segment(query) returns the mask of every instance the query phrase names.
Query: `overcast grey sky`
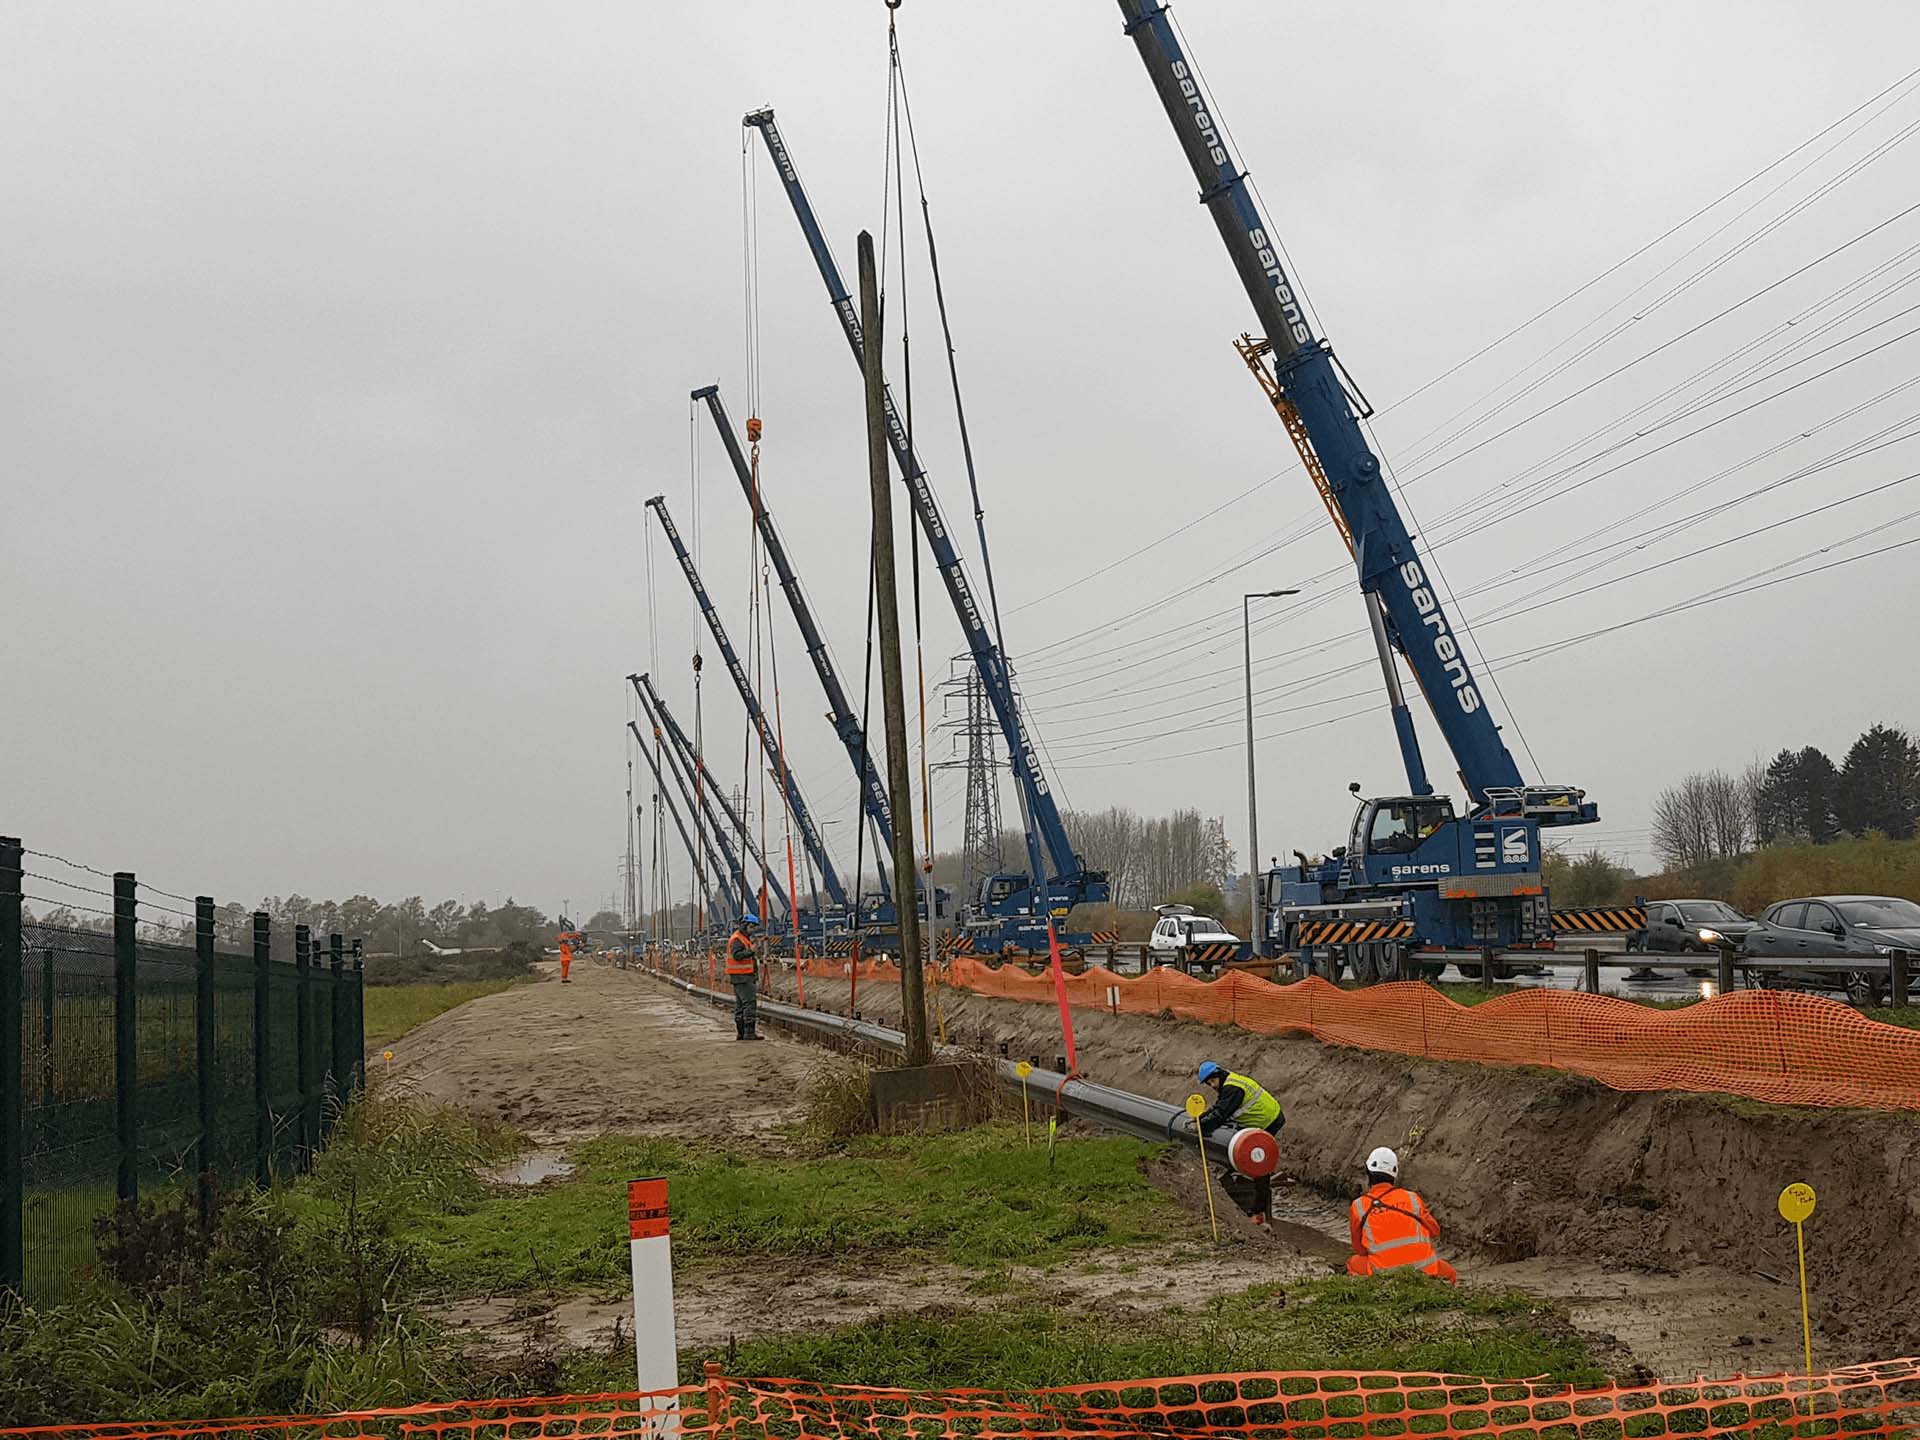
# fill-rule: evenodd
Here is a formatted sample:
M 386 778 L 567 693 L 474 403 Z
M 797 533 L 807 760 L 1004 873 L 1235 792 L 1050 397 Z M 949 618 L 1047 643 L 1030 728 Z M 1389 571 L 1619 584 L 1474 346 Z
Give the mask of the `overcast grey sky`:
M 273 891 L 597 901 L 613 889 L 623 834 L 625 674 L 649 666 L 688 713 L 694 611 L 657 541 L 650 596 L 643 500 L 661 492 L 694 533 L 687 390 L 714 379 L 745 415 L 740 114 L 772 102 L 843 265 L 880 215 L 886 24 L 882 4 L 94 4 L 0 9 L 0 553 L 1 825 L 42 848 L 246 902 Z M 1486 494 L 1544 501 L 1435 552 L 1496 662 L 1741 582 L 1878 524 L 1891 527 L 1780 574 L 1920 535 L 1920 482 L 1851 498 L 1920 469 L 1920 441 L 1891 444 L 1670 534 L 1668 526 L 1856 443 L 1920 426 L 1913 329 L 1920 190 L 1920 94 L 1901 89 L 1504 346 L 1428 383 L 1899 79 L 1920 53 L 1920 11 L 1908 3 L 1366 6 L 1186 0 L 1179 19 L 1339 355 L 1381 411 L 1376 427 L 1430 546 L 1478 516 Z M 1264 848 L 1325 848 L 1345 830 L 1347 779 L 1384 792 L 1402 783 L 1342 550 L 1274 417 L 1228 344 L 1252 318 L 1113 5 L 907 2 L 899 16 L 1011 651 L 1070 803 L 1218 812 L 1245 856 L 1237 617 L 1240 592 L 1300 584 L 1313 605 L 1258 626 Z M 1601 806 L 1600 844 L 1642 856 L 1651 797 L 1685 770 L 1815 742 L 1836 755 L 1871 721 L 1920 724 L 1913 627 L 1918 546 L 1494 669 L 1540 779 L 1584 785 Z M 764 487 L 846 670 L 861 656 L 865 499 L 859 381 L 765 159 L 758 154 Z M 785 723 L 796 771 L 849 849 L 852 779 L 779 609 Z M 745 629 L 747 512 L 710 436 L 701 432 L 698 531 L 707 580 L 736 635 Z M 931 289 L 910 275 L 923 450 L 977 579 L 963 475 L 940 400 Z M 702 710 L 722 775 L 740 774 L 742 721 L 716 668 Z M 928 575 L 928 666 L 943 675 L 961 634 Z M 935 787 L 942 841 L 959 834 L 959 774 Z M 1499 608 L 1540 603 L 1670 559 L 1663 568 L 1500 621 Z M 1834 509 L 1689 559 L 1677 557 L 1836 500 Z M 1774 376 L 1658 429 L 1678 408 Z

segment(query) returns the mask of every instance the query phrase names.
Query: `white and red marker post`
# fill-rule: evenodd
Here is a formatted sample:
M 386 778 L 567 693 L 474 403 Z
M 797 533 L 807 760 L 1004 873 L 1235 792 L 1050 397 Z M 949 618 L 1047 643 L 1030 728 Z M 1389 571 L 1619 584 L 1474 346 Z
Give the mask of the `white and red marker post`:
M 677 1349 L 668 1204 L 668 1181 L 663 1178 L 636 1179 L 629 1183 L 629 1230 L 638 1390 L 642 1392 L 671 1392 L 678 1386 Z M 663 1437 L 677 1434 L 678 1426 L 672 1414 L 663 1414 L 655 1432 Z M 677 1397 L 662 1395 L 662 1411 L 677 1411 Z

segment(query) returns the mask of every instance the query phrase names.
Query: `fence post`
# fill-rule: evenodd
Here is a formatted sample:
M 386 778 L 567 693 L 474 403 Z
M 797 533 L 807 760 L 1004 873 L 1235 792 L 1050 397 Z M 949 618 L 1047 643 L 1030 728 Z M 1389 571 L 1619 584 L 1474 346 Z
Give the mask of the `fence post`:
M 272 1183 L 273 1125 L 271 1106 L 271 1023 L 270 1010 L 271 918 L 267 912 L 254 912 L 252 919 L 254 969 L 254 995 L 253 1078 L 255 1121 L 255 1182 L 264 1189 Z
M 24 1291 L 24 1088 L 22 1039 L 23 975 L 22 877 L 24 849 L 17 837 L 0 837 L 0 1083 L 0 1152 L 0 1289 L 21 1296 Z
M 1897 948 L 1892 950 L 1889 957 L 1890 979 L 1889 1004 L 1895 1007 L 1904 1008 L 1908 1005 L 1908 988 L 1909 952 L 1904 949 Z
M 299 924 L 295 927 L 296 985 L 295 1025 L 298 1099 L 298 1145 L 297 1168 L 307 1169 L 318 1140 L 317 1127 L 314 1123 L 314 1048 L 312 1044 L 313 1021 L 310 988 L 312 950 L 311 931 L 307 925 Z
M 1718 957 L 1716 983 L 1716 994 L 1725 995 L 1732 993 L 1735 982 L 1735 969 L 1733 953 L 1726 945 L 1717 947 Z
M 215 985 L 214 980 L 214 900 L 206 895 L 195 898 L 197 972 L 196 1003 L 196 1068 L 199 1133 L 199 1205 L 203 1221 L 212 1216 L 217 1158 L 215 1151 L 214 1028 Z
M 335 1110 L 332 1123 L 337 1123 L 339 1109 L 344 1106 L 348 1097 L 351 1071 L 347 1042 L 351 1037 L 347 1022 L 344 959 L 344 937 L 337 931 L 328 936 L 332 978 L 330 995 L 331 1003 L 331 1085 Z
M 1584 951 L 1585 984 L 1587 992 L 1591 994 L 1601 994 L 1600 967 L 1600 952 L 1595 948 L 1590 947 Z
M 137 972 L 135 878 L 132 872 L 116 872 L 113 878 L 115 987 L 115 1100 L 118 1159 L 117 1194 L 121 1202 L 132 1203 L 137 1199 L 137 1130 L 135 1104 L 137 1077 Z
M 352 1018 L 352 1044 L 353 1066 L 351 1073 L 352 1088 L 357 1091 L 365 1088 L 364 976 L 363 941 L 357 938 L 352 943 L 353 970 L 351 1002 Z

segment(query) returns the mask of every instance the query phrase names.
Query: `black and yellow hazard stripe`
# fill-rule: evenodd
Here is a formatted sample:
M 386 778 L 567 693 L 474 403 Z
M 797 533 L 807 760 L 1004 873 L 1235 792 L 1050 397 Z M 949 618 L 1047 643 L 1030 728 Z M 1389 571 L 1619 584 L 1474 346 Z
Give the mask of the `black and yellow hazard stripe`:
M 1190 963 L 1213 964 L 1231 960 L 1237 957 L 1240 948 L 1237 943 L 1216 943 L 1195 945 L 1188 948 L 1187 958 Z
M 1557 933 L 1621 933 L 1642 930 L 1646 927 L 1646 910 L 1640 906 L 1622 906 L 1558 910 L 1552 913 L 1553 930 Z
M 1090 933 L 1090 942 L 1096 944 L 1114 944 L 1119 942 L 1119 930 L 1095 930 Z
M 1350 920 L 1306 920 L 1300 926 L 1297 939 L 1299 944 L 1341 944 L 1403 939 L 1412 935 L 1413 926 L 1410 920 Z
M 974 937 L 970 933 L 949 931 L 941 936 L 940 947 L 942 953 L 948 955 L 969 955 L 974 953 L 975 945 Z

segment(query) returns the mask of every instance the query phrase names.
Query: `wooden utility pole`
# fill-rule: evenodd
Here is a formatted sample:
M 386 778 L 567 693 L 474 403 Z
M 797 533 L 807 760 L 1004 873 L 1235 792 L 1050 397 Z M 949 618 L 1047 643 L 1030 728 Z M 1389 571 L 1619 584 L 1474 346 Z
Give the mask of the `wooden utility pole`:
M 888 780 L 893 815 L 904 818 L 894 825 L 895 904 L 901 942 L 900 960 L 906 1065 L 925 1066 L 931 1061 L 918 908 L 911 888 L 919 871 L 914 861 L 910 783 L 890 486 L 889 447 L 882 362 L 882 329 L 872 237 L 864 230 L 857 238 L 872 514 L 871 550 L 880 646 Z

